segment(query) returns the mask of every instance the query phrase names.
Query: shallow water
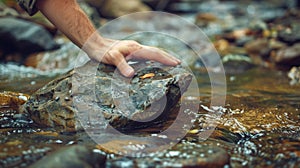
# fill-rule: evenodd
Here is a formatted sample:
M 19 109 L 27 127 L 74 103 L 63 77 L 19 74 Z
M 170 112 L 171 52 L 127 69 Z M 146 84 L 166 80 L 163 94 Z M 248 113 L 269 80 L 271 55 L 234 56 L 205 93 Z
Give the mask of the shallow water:
M 227 150 L 230 157 L 230 166 L 234 167 L 249 166 L 253 166 L 292 167 L 300 164 L 300 126 L 299 122 L 300 116 L 300 85 L 291 86 L 285 72 L 260 68 L 255 68 L 247 72 L 236 75 L 227 75 L 227 91 L 226 106 L 220 109 L 209 108 L 210 98 L 210 84 L 209 79 L 205 72 L 194 70 L 196 76 L 199 83 L 200 98 L 190 97 L 184 97 L 191 102 L 184 106 L 191 111 L 196 109 L 200 106 L 199 110 L 195 114 L 195 119 L 192 130 L 198 130 L 188 134 L 180 143 L 193 142 L 200 144 L 206 144 L 217 145 Z M 83 132 L 75 134 L 61 134 L 52 130 L 37 127 L 31 120 L 21 115 L 14 115 L 18 113 L 17 107 L 1 106 L 0 111 L 0 121 L 1 125 L 0 132 L 1 136 L 0 141 L 0 167 L 25 167 L 34 162 L 49 152 L 66 145 L 79 144 L 84 144 L 95 148 L 95 143 Z M 8 90 L 27 93 L 31 93 L 56 75 L 46 75 L 33 72 L 34 78 L 26 76 L 27 80 L 20 80 L 20 78 L 12 78 L 0 81 L 0 91 Z M 211 121 L 217 123 L 215 130 L 211 135 L 208 140 L 201 140 L 201 132 Z M 141 167 L 143 164 L 150 165 L 152 158 L 157 161 L 166 162 L 165 157 L 152 157 L 151 156 L 145 159 L 137 159 L 136 161 Z M 154 134 L 159 132 L 159 128 L 139 130 L 139 134 Z M 209 111 L 216 110 L 222 113 L 221 117 L 217 118 Z M 28 87 L 28 82 L 34 79 L 39 84 Z M 111 165 L 116 158 L 112 155 L 110 161 L 108 161 L 107 166 Z M 18 87 L 15 88 L 11 83 L 17 83 Z
M 179 143 L 189 150 L 176 149 L 158 154 L 156 153 L 145 158 L 121 158 L 113 154 L 108 154 L 107 167 L 118 167 L 132 165 L 139 167 L 168 167 L 180 166 L 181 158 L 200 157 L 206 152 L 196 150 L 200 146 L 219 147 L 225 150 L 230 156 L 230 162 L 228 166 L 233 167 L 299 167 L 300 163 L 300 85 L 290 85 L 287 72 L 267 69 L 257 67 L 245 72 L 237 74 L 227 74 L 227 91 L 225 107 L 210 107 L 211 83 L 206 72 L 194 67 L 193 71 L 200 87 L 195 92 L 199 92 L 201 97 L 183 97 L 188 102 L 184 105 L 187 113 L 191 113 L 194 117 L 192 129 Z M 20 114 L 16 105 L 0 106 L 0 167 L 26 167 L 41 158 L 45 155 L 62 147 L 75 144 L 84 144 L 94 149 L 98 148 L 96 143 L 84 132 L 62 134 L 53 130 L 36 126 L 27 116 Z M 242 7 L 232 1 L 220 3 L 216 1 L 209 1 L 206 5 L 190 6 L 190 8 L 196 8 L 206 12 L 211 12 L 224 17 L 225 22 L 213 23 L 202 29 L 207 35 L 212 35 L 236 28 L 247 27 L 250 22 L 258 18 L 266 20 L 283 15 L 282 7 L 277 8 L 275 3 L 262 4 L 258 1 L 251 4 L 245 3 Z M 12 64 L 0 64 L 0 91 L 10 91 L 31 94 L 56 77 L 64 73 L 69 69 L 43 72 L 35 69 Z M 164 47 L 182 56 L 191 55 L 191 51 L 183 48 L 188 48 L 180 41 L 174 42 L 164 36 L 154 36 L 148 33 L 148 37 L 135 35 L 134 39 L 153 46 L 168 45 Z M 131 133 L 138 136 L 147 135 L 157 137 L 158 142 L 153 144 L 154 149 L 158 149 L 163 143 L 165 137 L 157 135 L 161 129 L 166 127 L 160 123 L 152 128 L 147 128 Z M 192 38 L 186 42 L 190 45 L 194 44 L 199 45 L 193 37 L 193 32 L 183 29 L 177 30 L 178 22 L 167 22 L 166 31 Z M 107 134 L 107 143 L 112 147 L 110 153 L 118 151 L 126 139 L 113 139 Z M 115 32 L 123 33 L 130 30 L 123 24 L 113 27 L 119 31 L 110 29 L 115 35 Z M 212 126 L 214 130 L 209 137 L 204 139 L 201 133 Z M 195 21 L 195 13 L 182 16 L 191 23 Z M 147 30 L 148 24 L 138 24 L 143 30 Z M 145 145 L 145 142 L 137 142 L 141 146 Z M 171 120 L 165 125 L 172 124 Z M 139 146 L 130 146 L 134 149 Z M 214 115 L 216 111 L 220 116 Z M 248 10 L 239 11 L 243 8 Z M 129 24 L 130 28 L 134 26 Z

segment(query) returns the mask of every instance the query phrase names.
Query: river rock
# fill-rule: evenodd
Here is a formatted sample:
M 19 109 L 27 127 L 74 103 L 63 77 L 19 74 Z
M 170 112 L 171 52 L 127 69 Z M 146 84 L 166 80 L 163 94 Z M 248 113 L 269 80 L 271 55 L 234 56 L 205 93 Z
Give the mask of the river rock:
M 266 39 L 259 39 L 252 41 L 246 44 L 245 47 L 246 50 L 249 56 L 254 57 L 263 57 L 265 58 L 269 56 L 271 49 L 269 45 L 269 41 Z
M 252 62 L 252 61 L 249 57 L 242 55 L 235 55 L 229 54 L 225 56 L 222 59 L 223 64 L 226 74 L 237 74 L 242 73 L 254 67 L 255 66 Z
M 176 105 L 181 96 L 186 90 L 190 83 L 192 78 L 191 74 L 187 71 L 179 66 L 175 67 L 164 66 L 158 63 L 146 62 L 137 63 L 132 65 L 137 73 L 132 79 L 125 78 L 116 71 L 114 66 L 102 64 L 98 64 L 94 62 L 89 62 L 76 70 L 71 71 L 64 75 L 49 83 L 31 96 L 27 102 L 23 105 L 21 110 L 29 114 L 34 121 L 41 126 L 54 128 L 61 131 L 74 131 L 82 129 L 82 125 L 76 122 L 77 117 L 81 117 L 81 123 L 84 123 L 84 127 L 93 127 L 92 123 L 99 124 L 102 122 L 99 118 L 90 117 L 95 114 L 95 116 L 102 114 L 109 124 L 115 128 L 124 130 L 129 129 L 136 129 L 142 127 L 148 126 L 154 123 L 167 120 L 172 107 Z M 93 73 L 90 73 L 89 67 L 98 67 Z
M 212 167 L 223 167 L 229 164 L 229 156 L 226 150 L 221 147 L 210 145 L 198 143 L 188 142 L 182 142 L 167 150 L 161 151 L 151 154 L 151 157 L 136 158 L 134 161 L 124 158 L 113 160 L 107 163 L 114 167 L 122 167 L 120 163 L 123 161 L 129 165 L 136 165 L 132 167 L 145 167 L 143 168 L 157 167 L 158 164 L 160 168 L 177 167 L 199 168 Z
M 73 146 L 65 147 L 48 155 L 47 155 L 29 167 L 32 168 L 55 168 L 62 167 L 66 168 L 83 167 L 87 168 L 98 167 L 105 167 L 106 156 L 102 154 L 93 151 L 84 146 L 76 145 Z
M 288 76 L 291 80 L 290 83 L 291 85 L 300 84 L 300 67 L 292 67 L 288 74 Z
M 51 36 L 48 31 L 47 31 L 39 25 L 35 24 L 35 23 L 11 17 L 4 17 L 0 19 L 0 47 L 4 52 L 9 53 L 16 52 L 20 52 L 23 54 L 27 54 L 40 51 L 46 50 L 50 50 L 58 48 L 58 46 Z
M 29 97 L 30 96 L 22 93 L 18 93 L 7 91 L 3 91 L 5 92 L 0 92 L 0 107 L 3 106 L 16 106 L 24 104 L 28 99 Z
M 76 45 L 71 42 L 64 42 L 59 49 L 52 51 L 48 51 L 30 54 L 24 61 L 24 65 L 27 66 L 33 67 L 40 70 L 44 71 L 65 70 L 66 70 L 65 73 L 73 68 L 75 64 L 74 60 L 77 56 L 79 54 L 80 50 Z
M 100 14 L 105 17 L 110 17 L 114 18 L 122 16 L 128 14 L 137 12 L 141 12 L 150 11 L 151 9 L 140 0 L 129 0 L 125 1 L 113 0 L 87 0 L 88 3 L 97 8 Z
M 291 44 L 293 44 L 297 42 L 300 42 L 300 24 L 298 23 L 299 19 L 299 18 L 294 20 L 294 23 L 291 23 L 291 28 L 286 28 L 280 31 L 279 30 L 278 37 L 279 39 L 284 42 Z
M 282 65 L 293 66 L 293 65 L 295 66 L 300 65 L 300 43 L 298 43 L 294 45 L 293 46 L 284 48 L 279 50 L 275 55 L 274 57 L 273 55 L 273 60 L 274 60 L 276 64 Z

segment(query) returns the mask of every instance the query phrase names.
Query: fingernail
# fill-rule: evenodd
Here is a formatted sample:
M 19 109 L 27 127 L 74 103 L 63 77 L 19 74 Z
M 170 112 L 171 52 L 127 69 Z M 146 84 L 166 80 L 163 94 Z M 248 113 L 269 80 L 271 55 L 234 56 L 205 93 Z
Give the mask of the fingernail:
M 127 77 L 132 77 L 134 74 L 134 70 L 131 68 L 127 68 L 129 69 L 125 70 L 125 74 L 123 74 Z

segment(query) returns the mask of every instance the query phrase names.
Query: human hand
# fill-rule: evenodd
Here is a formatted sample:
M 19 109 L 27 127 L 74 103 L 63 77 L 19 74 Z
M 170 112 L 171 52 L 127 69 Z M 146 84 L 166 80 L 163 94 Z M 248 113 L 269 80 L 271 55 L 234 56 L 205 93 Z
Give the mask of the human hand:
M 108 39 L 105 39 L 101 46 L 101 49 L 99 48 L 95 50 L 89 55 L 91 58 L 104 63 L 114 65 L 118 68 L 122 75 L 126 77 L 132 77 L 134 74 L 134 69 L 126 61 L 133 59 L 140 60 L 138 59 L 147 60 L 151 60 L 159 62 L 166 65 L 175 66 L 181 63 L 181 61 L 162 50 L 158 48 L 142 45 L 135 41 L 131 40 L 124 40 L 120 41 Z

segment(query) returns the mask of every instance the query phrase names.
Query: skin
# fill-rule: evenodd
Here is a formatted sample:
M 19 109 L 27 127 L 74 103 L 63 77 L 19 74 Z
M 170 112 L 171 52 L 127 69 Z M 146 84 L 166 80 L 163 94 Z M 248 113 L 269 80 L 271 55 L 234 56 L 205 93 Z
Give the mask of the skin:
M 156 61 L 167 65 L 174 66 L 180 64 L 180 60 L 157 48 L 148 46 L 142 45 L 135 41 L 129 40 L 124 40 L 120 41 L 111 39 L 103 38 L 99 33 L 95 33 L 96 29 L 85 13 L 84 13 L 75 0 L 40 0 L 37 2 L 37 6 L 42 13 L 63 33 L 74 43 L 81 48 L 88 54 L 90 58 L 107 64 L 115 65 L 124 76 L 128 77 L 132 77 L 134 74 L 134 70 L 127 62 L 128 60 L 133 59 L 143 59 Z

